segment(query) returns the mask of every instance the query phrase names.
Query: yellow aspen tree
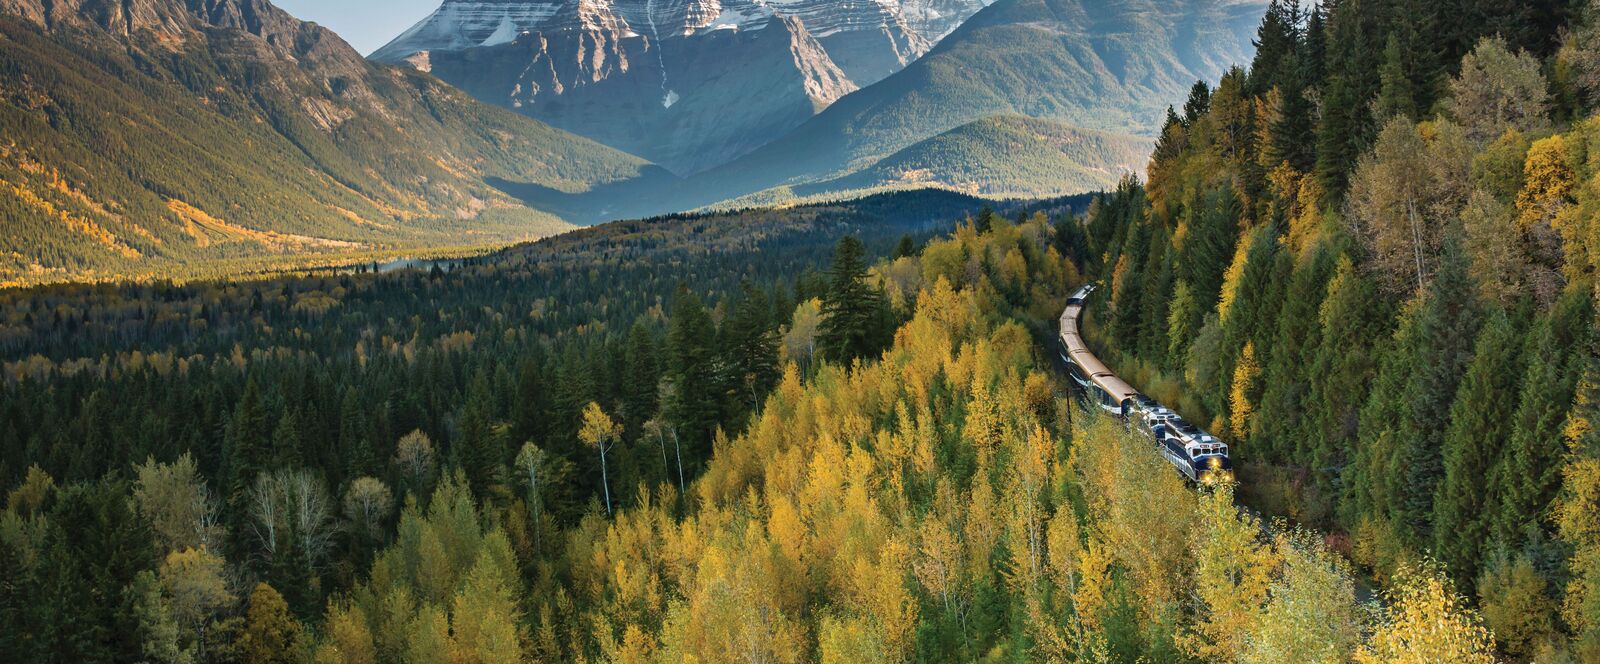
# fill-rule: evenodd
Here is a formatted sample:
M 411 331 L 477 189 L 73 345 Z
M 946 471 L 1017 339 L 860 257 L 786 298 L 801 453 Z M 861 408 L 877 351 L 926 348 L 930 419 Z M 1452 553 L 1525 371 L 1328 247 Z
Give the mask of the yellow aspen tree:
M 1242 235 L 1237 245 L 1233 259 L 1224 274 L 1224 278 L 1217 310 L 1220 319 L 1226 321 L 1236 299 L 1248 260 L 1250 251 L 1257 236 L 1256 232 Z
M 1319 537 L 1310 533 L 1298 533 L 1278 537 L 1275 548 L 1281 559 L 1278 574 L 1269 591 L 1270 599 L 1260 616 L 1257 626 L 1247 638 L 1246 646 L 1238 661 L 1250 664 L 1337 664 L 1349 661 L 1361 635 L 1360 615 L 1348 566 L 1341 556 L 1329 550 Z
M 282 595 L 266 583 L 258 583 L 250 595 L 243 628 L 235 645 L 240 661 L 249 664 L 288 664 L 299 660 L 302 646 L 303 628 L 291 613 Z
M 323 628 L 324 640 L 315 653 L 315 659 L 318 664 L 374 664 L 378 661 L 374 638 L 369 628 L 365 612 L 357 605 L 346 602 L 332 602 L 329 606 Z
M 1043 496 L 1051 477 L 1055 446 L 1053 438 L 1043 427 L 1036 426 L 1015 451 L 1008 467 L 1008 497 L 1011 507 L 1008 522 L 1008 543 L 1011 550 L 1011 562 L 1007 576 L 1015 589 L 1024 591 L 1035 586 L 1043 576 L 1045 560 L 1045 545 Z
M 607 451 L 621 435 L 621 427 L 612 420 L 596 402 L 589 402 L 584 408 L 582 415 L 582 424 L 578 433 L 579 439 L 585 444 L 597 449 L 601 460 L 603 485 L 607 514 L 611 513 L 612 509 L 607 472 Z
M 1600 458 L 1596 458 L 1586 449 L 1595 434 L 1595 423 L 1590 419 L 1600 405 L 1594 402 L 1600 391 L 1595 383 L 1600 377 L 1591 371 L 1584 378 L 1578 390 L 1578 397 L 1564 429 L 1564 434 L 1570 454 L 1563 468 L 1564 491 L 1553 507 L 1555 521 L 1562 540 L 1573 548 L 1568 561 L 1572 578 L 1567 584 L 1561 615 L 1584 646 L 1595 648 L 1600 655 Z
M 1097 537 L 1091 537 L 1083 548 L 1083 553 L 1078 559 L 1076 588 L 1072 593 L 1072 610 L 1080 630 L 1080 641 L 1086 641 L 1093 635 L 1101 632 L 1106 611 L 1110 603 L 1108 593 L 1112 587 L 1112 558 L 1109 546 Z
M 860 618 L 829 615 L 822 617 L 819 636 L 819 659 L 822 664 L 887 664 L 894 661 L 880 631 L 870 621 Z
M 980 467 L 980 472 L 975 474 L 972 488 L 968 496 L 964 533 L 964 539 L 967 549 L 965 557 L 971 564 L 973 575 L 980 576 L 988 574 L 991 570 L 989 561 L 998 540 L 1000 531 L 996 514 L 996 499 L 993 488 L 985 478 L 987 473 Z
M 955 595 L 961 569 L 963 552 L 960 542 L 941 514 L 930 512 L 919 525 L 917 554 L 912 567 L 914 575 L 930 594 L 938 598 L 947 612 L 956 610 Z
M 1555 602 L 1549 596 L 1546 581 L 1527 556 L 1502 556 L 1492 561 L 1478 582 L 1479 605 L 1486 627 L 1491 630 L 1502 651 L 1518 662 L 1531 659 L 1538 649 L 1553 640 L 1557 633 Z
M 1384 617 L 1367 641 L 1354 653 L 1357 664 L 1494 664 L 1494 640 L 1476 615 L 1456 592 L 1450 580 L 1434 563 L 1402 566 L 1388 592 L 1389 603 Z
M 1260 525 L 1257 520 L 1243 513 L 1234 505 L 1232 486 L 1224 485 L 1200 497 L 1194 524 L 1198 531 L 1194 552 L 1193 593 L 1198 603 L 1191 629 L 1178 638 L 1179 645 L 1196 658 L 1209 661 L 1221 661 L 1243 651 L 1248 635 L 1258 628 L 1263 607 L 1266 603 L 1271 576 L 1278 562 L 1270 547 L 1259 541 Z
M 884 648 L 893 660 L 900 661 L 908 657 L 914 644 L 918 612 L 918 604 L 906 587 L 905 578 L 910 556 L 907 547 L 898 540 L 892 539 L 885 543 L 877 553 L 876 559 L 858 559 L 851 574 L 852 595 L 859 611 L 872 617 L 882 636 Z

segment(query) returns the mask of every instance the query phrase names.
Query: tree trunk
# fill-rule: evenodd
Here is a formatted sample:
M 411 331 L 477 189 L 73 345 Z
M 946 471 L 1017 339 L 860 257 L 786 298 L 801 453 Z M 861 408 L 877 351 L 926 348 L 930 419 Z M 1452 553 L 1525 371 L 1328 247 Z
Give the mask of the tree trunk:
M 600 456 L 602 463 L 602 470 L 603 486 L 606 504 L 607 514 L 609 517 L 612 513 L 611 500 L 609 494 L 609 489 L 606 460 L 605 447 L 602 443 L 600 447 Z
M 677 468 L 679 477 L 680 491 L 680 497 L 685 490 L 685 485 L 681 457 L 681 446 L 675 425 L 673 428 L 675 452 L 677 463 Z

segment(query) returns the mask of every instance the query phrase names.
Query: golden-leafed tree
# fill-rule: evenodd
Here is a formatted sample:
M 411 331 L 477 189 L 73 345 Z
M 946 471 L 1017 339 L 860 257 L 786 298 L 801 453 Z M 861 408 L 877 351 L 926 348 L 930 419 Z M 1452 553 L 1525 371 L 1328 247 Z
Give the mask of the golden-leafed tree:
M 1388 603 L 1383 618 L 1366 642 L 1354 653 L 1357 664 L 1436 664 L 1442 662 L 1462 664 L 1492 664 L 1494 660 L 1494 640 L 1477 615 L 1457 593 L 1452 582 L 1435 564 L 1426 563 L 1401 567 L 1388 591 Z
M 1194 521 L 1197 531 L 1194 547 L 1193 591 L 1197 604 L 1191 627 L 1179 639 L 1179 645 L 1196 658 L 1209 661 L 1221 661 L 1243 651 L 1250 635 L 1259 629 L 1273 573 L 1280 561 L 1270 546 L 1260 540 L 1261 527 L 1259 521 L 1235 508 L 1232 486 L 1224 484 L 1200 497 Z

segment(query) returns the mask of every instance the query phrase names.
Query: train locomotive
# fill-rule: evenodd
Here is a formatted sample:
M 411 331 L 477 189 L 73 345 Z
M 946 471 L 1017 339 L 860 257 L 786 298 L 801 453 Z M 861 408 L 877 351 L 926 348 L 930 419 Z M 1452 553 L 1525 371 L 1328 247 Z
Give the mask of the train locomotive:
M 1070 377 L 1087 405 L 1119 418 L 1151 439 L 1165 459 L 1190 481 L 1205 484 L 1234 480 L 1233 469 L 1227 445 L 1148 396 L 1140 393 L 1130 384 L 1118 377 L 1089 350 L 1080 333 L 1079 322 L 1086 300 L 1095 290 L 1094 285 L 1085 285 L 1070 296 L 1060 319 L 1060 352 Z

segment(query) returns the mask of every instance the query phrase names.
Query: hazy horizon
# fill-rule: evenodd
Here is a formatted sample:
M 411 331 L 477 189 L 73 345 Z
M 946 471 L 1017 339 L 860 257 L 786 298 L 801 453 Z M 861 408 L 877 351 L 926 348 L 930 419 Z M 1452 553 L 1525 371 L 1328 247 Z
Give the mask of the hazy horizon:
M 274 0 L 278 6 L 300 19 L 314 22 L 333 30 L 364 55 L 372 53 L 437 9 L 442 0 Z

